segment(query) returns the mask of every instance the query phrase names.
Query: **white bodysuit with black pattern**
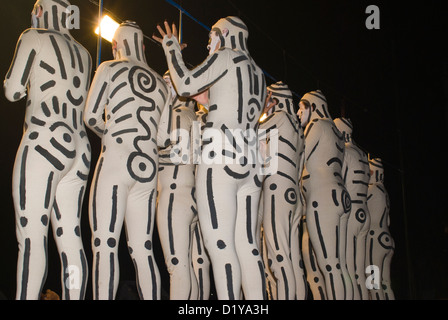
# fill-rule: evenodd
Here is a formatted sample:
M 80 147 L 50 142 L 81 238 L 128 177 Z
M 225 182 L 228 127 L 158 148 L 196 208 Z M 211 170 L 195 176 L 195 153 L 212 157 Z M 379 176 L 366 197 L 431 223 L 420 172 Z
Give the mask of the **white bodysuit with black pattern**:
M 114 299 L 117 291 L 119 276 L 118 245 L 123 223 L 125 223 L 128 248 L 135 267 L 138 291 L 142 299 L 161 299 L 160 276 L 153 249 L 153 234 L 156 212 L 158 161 L 158 146 L 169 139 L 168 125 L 170 114 L 170 91 L 162 77 L 151 69 L 146 62 L 143 43 L 143 33 L 135 23 L 123 22 L 114 35 L 117 49 L 114 60 L 103 62 L 99 67 L 93 80 L 87 101 L 85 115 L 85 124 L 101 138 L 102 145 L 90 192 L 89 205 L 90 224 L 93 236 L 92 242 L 93 260 L 93 299 Z
M 88 51 L 71 36 L 66 24 L 66 11 L 70 4 L 67 0 L 40 0 L 36 2 L 33 14 L 35 27 L 24 31 L 18 41 L 14 58 L 4 83 L 5 97 L 11 101 L 18 101 L 27 96 L 23 136 L 17 152 L 13 173 L 12 192 L 16 217 L 16 234 L 19 248 L 17 270 L 17 288 L 16 299 L 39 299 L 47 274 L 47 249 L 48 229 L 51 221 L 54 236 L 61 259 L 61 269 L 62 299 L 84 299 L 88 273 L 88 269 L 81 236 L 80 222 L 84 196 L 90 168 L 91 149 L 83 120 L 83 111 L 90 83 L 91 65 L 91 57 Z M 39 18 L 36 14 L 37 10 L 42 14 Z
M 209 110 L 202 138 L 202 152 L 201 163 L 197 164 L 196 187 L 199 220 L 205 245 L 209 254 L 213 270 L 218 299 L 241 299 L 243 295 L 247 299 L 263 299 L 266 295 L 263 263 L 255 236 L 257 221 L 257 213 L 262 181 L 258 175 L 260 165 L 257 161 L 258 144 L 256 135 L 258 123 L 266 96 L 266 88 L 264 74 L 251 57 L 247 49 L 248 29 L 238 17 L 228 17 L 220 20 L 211 29 L 219 30 L 222 35 L 225 28 L 229 31 L 221 41 L 221 49 L 207 57 L 205 61 L 191 71 L 184 64 L 179 44 L 175 38 L 164 37 L 163 44 L 172 79 L 179 95 L 191 96 L 209 89 Z

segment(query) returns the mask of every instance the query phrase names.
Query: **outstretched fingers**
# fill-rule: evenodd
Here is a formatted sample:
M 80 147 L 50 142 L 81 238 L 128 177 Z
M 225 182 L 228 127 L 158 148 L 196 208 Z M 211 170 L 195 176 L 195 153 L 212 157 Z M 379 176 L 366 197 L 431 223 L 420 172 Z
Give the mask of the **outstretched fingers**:
M 153 34 L 152 38 L 158 42 L 161 43 L 163 42 L 163 39 L 166 35 L 169 39 L 170 38 L 174 35 L 175 38 L 179 41 L 178 29 L 174 23 L 173 22 L 171 28 L 169 24 L 166 19 L 164 22 L 165 31 L 158 23 L 157 28 L 161 36 L 162 37 L 159 37 L 154 34 Z M 188 45 L 183 43 L 184 44 L 180 44 L 181 50 L 185 48 Z
M 172 22 L 172 33 L 178 40 L 179 38 L 179 36 L 177 27 L 174 22 L 173 24 Z
M 156 26 L 161 36 L 162 37 L 159 37 L 154 34 L 152 36 L 153 39 L 158 42 L 161 43 L 163 42 L 163 38 L 165 35 L 165 33 L 162 28 L 158 25 Z
M 166 32 L 166 35 L 169 37 L 167 38 L 171 38 L 173 34 L 173 33 L 169 24 L 166 19 L 164 22 L 164 24 Z
M 180 46 L 181 51 L 182 50 L 187 47 L 187 44 L 185 43 L 180 43 L 179 35 L 177 27 L 174 22 L 173 24 L 172 22 L 172 32 L 173 34 L 179 42 Z
M 158 42 L 161 43 L 163 42 L 163 38 L 166 36 L 168 36 L 168 38 L 171 38 L 172 34 L 171 30 L 167 21 L 164 22 L 165 30 L 158 24 L 156 26 L 159 33 L 160 33 L 161 37 L 159 37 L 154 34 L 153 34 L 152 38 Z

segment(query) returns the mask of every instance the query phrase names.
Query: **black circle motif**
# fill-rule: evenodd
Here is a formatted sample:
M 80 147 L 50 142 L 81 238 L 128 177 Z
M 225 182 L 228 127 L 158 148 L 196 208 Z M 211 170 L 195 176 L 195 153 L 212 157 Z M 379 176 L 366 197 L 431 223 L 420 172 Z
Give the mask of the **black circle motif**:
M 393 243 L 392 238 L 390 234 L 386 232 L 382 232 L 378 237 L 378 243 L 384 248 L 388 250 L 393 249 Z
M 297 194 L 295 189 L 293 188 L 288 188 L 285 192 L 284 196 L 286 201 L 291 204 L 296 204 L 297 200 Z
M 249 111 L 246 114 L 247 120 L 250 122 L 254 121 L 256 117 L 260 115 L 261 107 L 261 106 L 258 100 L 254 98 L 251 98 L 248 103 L 250 107 Z M 251 106 L 251 105 L 255 105 L 256 106 Z
M 355 217 L 358 222 L 362 223 L 362 224 L 366 222 L 366 215 L 365 211 L 361 208 L 360 207 L 357 211 L 356 210 Z
M 127 165 L 128 171 L 131 177 L 139 182 L 144 183 L 149 182 L 153 180 L 156 174 L 156 169 L 157 167 L 155 162 L 152 158 L 145 154 L 140 152 L 132 152 L 128 159 Z

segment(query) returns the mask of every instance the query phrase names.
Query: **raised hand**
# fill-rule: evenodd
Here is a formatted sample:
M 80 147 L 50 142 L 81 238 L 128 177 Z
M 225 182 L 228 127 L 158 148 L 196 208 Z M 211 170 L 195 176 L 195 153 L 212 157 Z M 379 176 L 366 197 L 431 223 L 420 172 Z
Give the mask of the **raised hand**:
M 266 113 L 273 107 L 278 104 L 278 100 L 277 98 L 273 98 L 272 100 L 272 91 L 269 91 L 269 92 L 265 101 L 265 104 L 263 112 Z
M 179 41 L 178 31 L 176 26 L 173 22 L 171 28 L 169 24 L 165 19 L 164 25 L 165 27 L 165 31 L 158 23 L 157 28 L 161 36 L 162 37 L 157 37 L 157 36 L 153 34 L 152 38 L 158 42 L 162 44 L 163 43 L 163 39 L 166 35 L 170 40 L 173 36 L 177 39 L 178 43 Z M 179 45 L 182 51 L 187 46 L 186 42 Z

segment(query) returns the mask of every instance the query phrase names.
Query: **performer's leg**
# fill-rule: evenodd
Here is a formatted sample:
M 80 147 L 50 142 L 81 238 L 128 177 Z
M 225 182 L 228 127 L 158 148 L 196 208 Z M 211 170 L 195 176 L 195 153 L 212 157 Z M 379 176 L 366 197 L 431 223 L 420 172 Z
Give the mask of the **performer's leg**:
M 201 227 L 199 221 L 197 221 L 194 227 L 193 234 L 194 232 L 192 243 L 192 264 L 196 279 L 198 288 L 198 293 L 197 300 L 208 300 L 210 297 L 211 284 L 210 273 L 210 259 L 205 249 L 204 244 Z
M 252 184 L 251 186 L 250 179 L 248 185 L 243 187 L 238 191 L 237 206 L 238 211 L 237 215 L 235 233 L 235 240 L 238 257 L 242 273 L 242 285 L 245 299 L 250 300 L 254 300 L 267 299 L 264 266 L 259 245 L 259 241 L 256 236 L 259 234 L 256 229 L 258 224 L 257 220 L 258 216 L 258 209 L 261 189 Z
M 295 282 L 294 271 L 292 266 L 292 262 L 290 258 L 290 221 L 292 213 L 289 206 L 281 207 L 285 205 L 283 195 L 276 195 L 277 185 L 264 182 L 266 187 L 263 192 L 264 196 L 264 213 L 263 226 L 265 237 L 268 256 L 269 266 L 276 279 L 277 295 L 277 300 L 291 300 L 295 299 Z M 273 190 L 272 186 L 276 188 Z
M 168 178 L 170 182 L 168 187 L 167 182 L 163 183 L 163 187 L 160 191 L 157 212 L 157 224 L 165 261 L 170 277 L 170 299 L 177 300 L 185 300 L 189 298 L 191 289 L 190 273 L 191 263 L 190 249 L 191 237 L 190 230 L 193 218 L 195 208 L 194 200 L 191 194 L 191 189 L 185 186 L 185 177 L 182 177 L 183 173 L 183 167 L 165 167 L 159 176 L 160 179 Z M 171 179 L 170 169 L 174 169 L 177 171 L 178 179 Z
M 48 181 L 53 181 L 55 173 L 47 164 L 49 163 L 40 161 L 42 156 L 33 156 L 33 150 L 26 145 L 23 149 L 19 149 L 17 155 L 13 173 L 12 186 L 12 193 L 14 202 L 16 226 L 16 236 L 18 244 L 17 279 L 17 286 L 16 299 L 25 300 L 39 300 L 41 291 L 47 275 L 47 249 L 48 229 L 50 221 L 50 216 L 54 195 L 54 187 L 53 189 Z
M 301 229 L 302 231 L 302 205 L 299 201 L 299 205 L 297 208 L 292 220 L 291 233 L 291 258 L 294 271 L 296 287 L 296 300 L 307 300 L 308 294 L 308 287 L 305 273 L 303 257 L 302 256 L 302 248 L 301 244 L 302 236 Z
M 328 201 L 326 201 L 329 197 L 331 203 L 331 195 L 319 198 L 311 197 L 307 200 L 307 206 L 306 217 L 309 236 L 320 268 L 324 276 L 325 280 L 327 297 L 332 300 L 343 300 L 345 297 L 345 286 L 338 254 L 338 248 L 340 233 L 339 226 L 340 216 L 338 208 Z
M 103 170 L 97 180 L 97 171 L 95 174 L 89 200 L 89 211 L 90 225 L 92 233 L 92 248 L 93 256 L 92 277 L 93 299 L 98 300 L 111 300 L 115 299 L 119 281 L 119 271 L 118 248 L 127 202 L 127 187 L 116 185 L 112 179 L 113 175 L 109 174 Z M 120 173 L 113 173 L 118 175 Z
M 395 249 L 391 248 L 385 257 L 383 266 L 381 278 L 382 278 L 382 282 L 381 283 L 384 294 L 384 298 L 387 300 L 395 300 L 395 297 L 394 292 L 391 285 L 391 268 L 390 270 L 392 258 L 394 254 L 394 250 Z
M 156 186 L 155 182 L 141 184 L 137 183 L 130 191 L 127 203 L 125 219 L 125 224 L 129 251 L 134 264 L 137 281 L 138 291 L 141 299 L 152 300 L 156 300 L 161 299 L 161 282 L 160 273 L 154 256 L 153 237 L 154 226 L 155 220 Z
M 81 235 L 81 219 L 82 207 L 86 184 L 86 181 L 82 180 L 74 172 L 68 174 L 58 183 L 51 218 L 54 238 L 56 242 L 61 261 L 62 299 L 71 300 L 79 300 L 84 299 L 88 275 L 88 268 Z
M 348 270 L 347 263 L 352 264 L 353 260 L 350 256 L 347 261 L 347 231 L 348 227 L 349 213 L 346 213 L 341 216 L 340 220 L 339 229 L 339 259 L 344 283 L 345 291 L 345 295 L 344 300 L 353 300 L 354 294 L 353 284 Z
M 237 193 L 237 187 L 223 171 L 220 166 L 213 166 L 199 165 L 197 169 L 196 182 L 196 190 L 199 219 L 203 236 L 205 248 L 207 248 L 213 269 L 214 281 L 218 299 L 223 300 L 232 300 L 240 298 L 241 290 L 241 270 L 235 246 L 235 228 L 237 209 L 236 195 Z
M 308 229 L 306 221 L 306 215 L 302 219 L 303 234 L 302 235 L 302 254 L 306 271 L 307 282 L 311 291 L 314 300 L 325 300 L 327 299 L 326 295 L 325 280 L 319 268 L 315 254 L 309 237 Z

